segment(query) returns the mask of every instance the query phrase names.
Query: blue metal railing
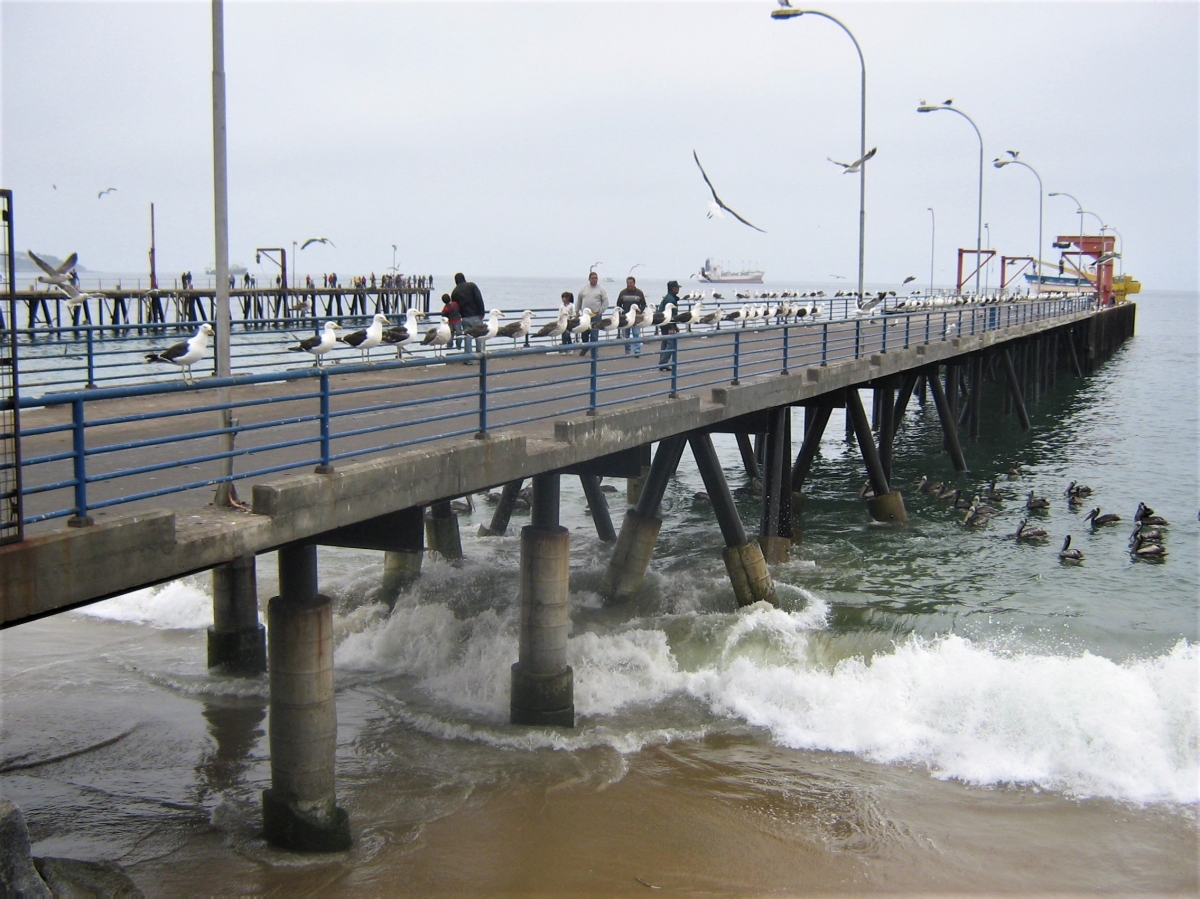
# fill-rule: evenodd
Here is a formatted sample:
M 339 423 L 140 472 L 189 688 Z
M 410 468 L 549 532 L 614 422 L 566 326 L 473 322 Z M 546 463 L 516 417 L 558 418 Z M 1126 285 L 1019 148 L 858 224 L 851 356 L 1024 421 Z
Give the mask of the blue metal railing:
M 479 363 L 478 370 L 451 374 L 445 359 L 413 359 L 207 378 L 194 387 L 177 381 L 91 389 L 20 400 L 22 410 L 44 410 L 43 419 L 55 419 L 55 409 L 69 409 L 69 421 L 42 421 L 27 412 L 22 433 L 27 524 L 70 516 L 72 524 L 87 524 L 89 511 L 317 465 L 326 472 L 339 461 L 469 434 L 485 437 L 496 429 L 584 412 L 591 414 L 613 406 L 787 371 L 793 367 L 828 364 L 885 351 L 903 333 L 905 348 L 922 332 L 926 342 L 1058 318 L 1094 308 L 1091 298 L 1066 298 L 1005 305 L 890 314 L 848 321 L 739 327 L 658 335 L 671 360 L 664 373 L 653 351 L 633 359 L 605 354 L 641 342 L 642 338 L 587 343 L 582 358 L 572 359 L 579 345 L 571 344 L 566 361 L 557 357 L 565 348 L 555 345 L 450 357 Z M 228 401 L 180 405 L 178 394 L 199 400 L 196 391 L 218 388 L 240 393 Z M 145 407 L 114 416 L 105 402 L 142 399 Z M 243 445 L 225 451 L 217 444 L 222 435 L 237 435 Z M 362 376 L 367 382 L 335 386 L 333 376 Z M 230 460 L 252 463 L 241 472 L 223 473 Z M 70 507 L 54 508 L 54 496 L 70 491 Z M 252 420 L 228 425 L 234 412 Z M 132 424 L 144 428 L 133 436 L 127 432 Z

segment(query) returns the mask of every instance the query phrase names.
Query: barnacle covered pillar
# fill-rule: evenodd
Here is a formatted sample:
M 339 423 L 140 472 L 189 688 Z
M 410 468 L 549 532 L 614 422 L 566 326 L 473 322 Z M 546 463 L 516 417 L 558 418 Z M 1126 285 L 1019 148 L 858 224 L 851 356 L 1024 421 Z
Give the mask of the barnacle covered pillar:
M 463 554 L 457 517 L 448 500 L 433 503 L 425 520 L 426 538 L 429 550 L 439 553 L 444 559 L 453 561 L 463 559 Z
M 336 718 L 333 675 L 332 600 L 317 593 L 317 561 L 315 544 L 290 544 L 278 550 L 280 595 L 271 599 L 268 606 L 268 641 L 270 696 L 269 741 L 271 761 L 271 787 L 263 792 L 264 837 L 270 842 L 285 849 L 313 852 L 346 850 L 351 844 L 348 814 L 336 804 L 335 782 Z
M 511 670 L 510 720 L 513 724 L 574 727 L 573 672 L 566 659 L 569 618 L 569 531 L 559 525 L 559 474 L 552 473 L 534 476 L 531 524 L 521 532 L 519 658 Z
M 265 671 L 267 666 L 265 630 L 259 620 L 256 580 L 256 564 L 254 555 L 248 555 L 212 569 L 213 626 L 208 629 L 207 652 L 208 667 L 240 674 L 258 674 Z
M 903 523 L 908 520 L 900 492 L 890 490 L 871 432 L 870 423 L 856 388 L 846 390 L 847 413 L 852 422 L 867 470 L 870 484 L 874 495 L 868 501 L 868 510 L 874 520 L 886 522 Z
M 399 512 L 394 518 L 395 531 L 393 535 L 396 548 L 384 552 L 383 596 L 393 598 L 404 587 L 416 580 L 420 575 L 424 550 L 424 506 L 414 506 Z

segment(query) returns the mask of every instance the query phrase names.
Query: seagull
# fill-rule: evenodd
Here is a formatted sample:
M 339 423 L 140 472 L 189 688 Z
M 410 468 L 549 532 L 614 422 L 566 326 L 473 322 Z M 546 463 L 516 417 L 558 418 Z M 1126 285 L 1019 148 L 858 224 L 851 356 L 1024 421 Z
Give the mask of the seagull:
M 57 267 L 52 266 L 32 252 L 27 250 L 28 255 L 45 274 L 38 277 L 39 282 L 57 285 L 61 285 L 70 281 L 70 270 L 77 264 L 78 258 L 77 253 L 73 253 Z
M 907 276 L 902 283 L 902 284 L 906 284 L 911 282 L 915 280 L 917 276 Z
M 383 335 L 384 327 L 389 324 L 387 317 L 382 314 L 375 314 L 372 323 L 367 329 L 354 331 L 340 338 L 341 342 L 358 349 L 362 353 L 364 362 L 369 362 L 370 350 L 383 342 Z
M 319 237 L 315 238 L 310 238 L 306 240 L 301 244 L 300 249 L 302 250 L 314 243 L 328 244 L 336 249 L 336 245 L 329 239 L 324 237 Z
M 1016 159 L 1019 155 L 1019 151 L 1009 150 L 1004 151 L 1009 154 L 1012 159 Z
M 98 192 L 97 197 L 100 198 L 110 193 L 118 190 L 114 187 L 111 187 L 104 190 Z
M 845 280 L 847 276 L 835 274 L 831 274 L 830 277 L 837 279 Z
M 321 367 L 321 355 L 332 349 L 338 341 L 338 332 L 343 328 L 336 322 L 327 320 L 321 335 L 309 337 L 301 340 L 296 346 L 288 346 L 288 350 L 294 352 L 309 352 L 315 359 L 314 366 Z
M 418 334 L 418 324 L 416 320 L 419 315 L 423 317 L 425 313 L 409 308 L 406 313 L 406 319 L 403 325 L 385 330 L 382 335 L 383 343 L 396 346 L 397 358 L 401 358 L 403 347 L 417 338 Z
M 204 357 L 208 347 L 208 338 L 214 335 L 214 329 L 206 322 L 200 325 L 195 335 L 186 341 L 174 345 L 163 351 L 146 355 L 146 362 L 162 362 L 174 364 L 181 367 L 186 384 L 192 385 L 191 366 Z
M 855 174 L 860 172 L 863 164 L 874 156 L 877 151 L 877 147 L 868 151 L 865 155 L 851 163 L 842 163 L 827 157 L 833 163 L 843 167 L 843 174 Z
M 755 230 L 765 233 L 765 231 L 749 222 L 729 207 L 720 199 L 699 160 L 694 149 L 693 156 L 712 195 L 713 199 L 709 206 L 708 218 L 721 217 L 720 209 L 727 211 L 739 221 Z
M 568 326 L 571 333 L 582 334 L 591 329 L 591 311 L 585 308 L 580 313 L 578 318 L 573 318 L 568 322 Z
M 81 292 L 69 282 L 57 283 L 54 286 L 67 295 L 67 306 L 72 309 L 85 304 L 87 300 L 95 298 L 102 299 L 102 297 L 94 297 L 93 295 Z
M 481 353 L 486 352 L 486 341 L 497 335 L 499 328 L 498 317 L 505 317 L 505 313 L 493 308 L 489 313 L 487 321 L 467 329 L 465 333 L 478 341 Z
M 569 316 L 569 306 L 562 306 L 556 320 L 544 325 L 536 332 L 535 336 L 540 337 L 557 337 L 563 333 L 567 328 Z
M 441 350 L 451 342 L 453 335 L 447 316 L 441 316 L 440 323 L 435 327 L 427 331 L 420 343 L 424 346 L 434 346 L 436 356 L 441 354 Z
M 514 342 L 514 349 L 516 349 L 517 343 L 528 335 L 531 329 L 532 321 L 532 310 L 525 310 L 521 317 L 518 321 L 507 324 L 498 330 L 497 335 L 505 337 L 511 337 Z
M 947 106 L 948 106 L 952 105 L 954 98 L 948 98 L 950 99 L 945 100 L 942 105 Z

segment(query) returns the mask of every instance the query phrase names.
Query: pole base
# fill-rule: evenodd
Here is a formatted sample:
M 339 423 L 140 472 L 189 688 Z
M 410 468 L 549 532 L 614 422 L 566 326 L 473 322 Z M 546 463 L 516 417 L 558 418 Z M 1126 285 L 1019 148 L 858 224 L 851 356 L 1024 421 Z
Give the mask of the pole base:
M 760 601 L 765 601 L 773 605 L 778 605 L 778 599 L 762 550 L 757 542 L 750 541 L 739 546 L 727 547 L 723 552 L 724 561 L 739 607 L 748 606 Z
M 553 674 L 537 674 L 523 670 L 519 662 L 512 665 L 511 674 L 510 721 L 514 725 L 574 727 L 575 713 L 573 699 L 573 669 L 568 665 L 563 671 Z
M 792 542 L 790 538 L 773 535 L 765 535 L 758 538 L 764 559 L 767 564 L 782 564 L 788 562 L 790 557 L 790 549 Z
M 615 547 L 602 581 L 601 594 L 611 602 L 624 602 L 631 598 L 641 587 L 662 523 L 660 519 L 643 517 L 634 509 L 629 509 L 626 513 Z
M 276 798 L 270 788 L 263 791 L 263 814 L 264 836 L 268 842 L 280 848 L 292 851 L 317 853 L 343 851 L 350 848 L 352 842 L 348 814 L 343 808 L 335 806 L 331 821 L 323 822 L 306 815 L 289 803 Z
M 267 661 L 265 629 L 261 624 L 251 630 L 227 632 L 218 631 L 209 626 L 207 633 L 207 664 L 210 669 L 218 668 L 229 673 L 244 674 L 249 675 L 262 673 L 267 670 Z
M 886 494 L 868 499 L 867 503 L 868 511 L 874 521 L 900 524 L 907 523 L 908 519 L 900 491 L 892 491 Z

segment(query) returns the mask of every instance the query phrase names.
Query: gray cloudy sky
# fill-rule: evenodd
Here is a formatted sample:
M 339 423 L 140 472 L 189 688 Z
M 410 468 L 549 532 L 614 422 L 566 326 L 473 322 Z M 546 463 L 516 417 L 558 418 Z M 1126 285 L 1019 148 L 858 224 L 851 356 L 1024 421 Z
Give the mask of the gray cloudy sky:
M 300 271 L 384 272 L 397 243 L 400 269 L 430 274 L 579 276 L 598 259 L 605 274 L 686 277 L 709 255 L 734 267 L 752 262 L 773 279 L 855 279 L 858 181 L 825 160 L 857 156 L 859 68 L 852 44 L 834 24 L 814 17 L 772 21 L 773 0 L 726 2 L 459 2 L 227 2 L 225 11 L 232 261 L 253 262 L 254 248 L 324 235 L 338 245 L 303 251 Z M 867 182 L 867 282 L 929 277 L 930 205 L 937 211 L 937 281 L 952 284 L 956 246 L 974 246 L 978 143 L 967 121 L 951 113 L 916 114 L 917 102 L 950 99 L 976 121 L 985 140 L 984 217 L 998 252 L 1032 253 L 1037 233 L 1037 184 L 1028 169 L 991 167 L 992 158 L 1012 148 L 1040 172 L 1046 191 L 1069 191 L 1124 235 L 1126 267 L 1151 288 L 1195 289 L 1198 257 L 1198 4 L 839 2 L 816 7 L 842 19 L 861 43 L 868 71 L 868 146 L 879 146 Z M 3 89 L 1 181 L 15 191 L 18 246 L 63 255 L 75 250 L 93 271 L 145 268 L 149 202 L 156 203 L 159 271 L 200 270 L 213 261 L 209 3 L 6 2 L 0 5 Z M 769 233 L 706 217 L 706 189 L 690 155 L 695 149 L 726 203 Z M 1044 259 L 1054 235 L 1079 229 L 1074 202 L 1046 197 Z

